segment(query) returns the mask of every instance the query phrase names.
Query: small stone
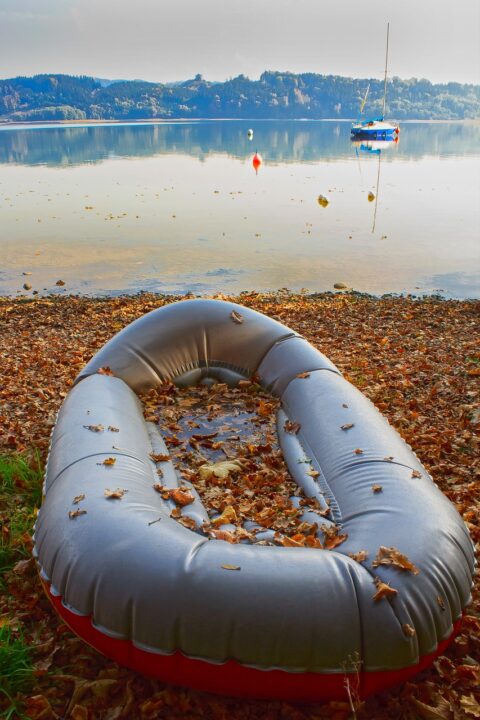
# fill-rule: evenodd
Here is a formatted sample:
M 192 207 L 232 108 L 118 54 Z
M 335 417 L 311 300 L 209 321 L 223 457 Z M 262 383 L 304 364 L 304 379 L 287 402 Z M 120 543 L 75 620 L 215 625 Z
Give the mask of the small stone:
M 28 283 L 24 283 L 23 285 L 23 289 L 28 291 L 32 289 L 32 285 Z
M 340 289 L 338 290 L 348 289 L 348 286 L 345 284 L 341 282 L 338 282 L 333 285 L 334 289 Z
M 65 285 L 65 281 L 64 281 L 60 279 L 58 280 L 57 280 L 55 284 L 57 285 L 55 286 L 63 286 Z

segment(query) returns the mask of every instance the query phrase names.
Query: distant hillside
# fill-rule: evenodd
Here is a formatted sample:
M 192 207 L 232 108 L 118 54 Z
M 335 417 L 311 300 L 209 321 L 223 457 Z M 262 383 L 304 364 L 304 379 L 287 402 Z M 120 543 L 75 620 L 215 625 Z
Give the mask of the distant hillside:
M 142 81 L 106 81 L 83 76 L 41 75 L 0 80 L 0 120 L 9 121 L 109 119 L 176 118 L 226 118 L 287 119 L 356 118 L 366 87 L 370 84 L 369 100 L 365 112 L 372 117 L 381 112 L 383 84 L 380 80 L 349 78 L 308 73 L 296 75 L 288 72 L 265 72 L 255 82 L 242 75 L 222 83 L 205 81 L 200 75 L 183 83 L 161 84 Z M 393 78 L 388 87 L 388 116 L 397 119 L 460 119 L 480 117 L 480 86 L 455 83 L 433 84 L 426 80 Z

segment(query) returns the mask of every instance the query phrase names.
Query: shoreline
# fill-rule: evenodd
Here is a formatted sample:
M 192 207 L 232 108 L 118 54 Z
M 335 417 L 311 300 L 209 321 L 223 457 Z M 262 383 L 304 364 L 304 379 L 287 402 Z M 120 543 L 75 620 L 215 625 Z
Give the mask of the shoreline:
M 427 303 L 431 302 L 473 305 L 480 302 L 480 297 L 447 297 L 439 293 L 434 292 L 421 294 L 388 292 L 380 294 L 375 294 L 350 288 L 332 290 L 316 291 L 304 293 L 286 288 L 280 288 L 275 290 L 247 290 L 236 293 L 208 292 L 201 294 L 187 292 L 169 293 L 164 293 L 142 290 L 130 293 L 114 292 L 90 295 L 59 290 L 33 294 L 23 294 L 31 291 L 19 291 L 15 294 L 0 294 L 0 310 L 2 304 L 9 302 L 24 304 L 51 301 L 74 300 L 101 303 L 118 300 L 136 302 L 142 299 L 153 300 L 165 302 L 175 302 L 187 299 L 224 299 L 241 304 L 243 299 L 253 297 L 275 300 L 330 300 L 337 297 L 342 297 L 381 303 L 388 301 L 407 301 L 415 303 Z
M 104 126 L 129 125 L 183 124 L 217 122 L 243 122 L 254 123 L 277 122 L 304 122 L 314 123 L 327 122 L 350 123 L 355 122 L 358 118 L 238 118 L 218 117 L 207 118 L 201 117 L 199 118 L 157 118 L 123 119 L 109 119 L 59 120 L 13 121 L 0 118 L 0 129 L 33 128 L 56 126 L 61 127 Z M 480 118 L 448 119 L 420 119 L 410 118 L 398 121 L 402 124 L 447 124 L 480 125 Z

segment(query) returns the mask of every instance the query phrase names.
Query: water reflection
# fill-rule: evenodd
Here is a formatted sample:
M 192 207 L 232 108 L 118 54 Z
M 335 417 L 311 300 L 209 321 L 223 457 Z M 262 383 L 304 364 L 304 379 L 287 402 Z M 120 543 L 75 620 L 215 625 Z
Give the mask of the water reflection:
M 34 291 L 112 294 L 149 289 L 161 292 L 239 292 L 246 289 L 271 290 L 286 286 L 292 289 L 328 290 L 340 282 L 365 292 L 431 292 L 441 288 L 447 296 L 478 296 L 472 275 L 479 262 L 479 187 L 478 164 L 480 124 L 403 124 L 400 144 L 368 143 L 351 146 L 348 123 L 283 121 L 255 123 L 224 121 L 174 124 L 0 129 L 0 294 L 23 292 L 25 270 Z M 264 158 L 257 176 L 251 165 L 255 150 Z M 253 144 L 247 135 L 250 123 L 254 132 Z M 59 277 L 68 285 L 56 287 Z
M 63 167 L 88 163 L 98 163 L 114 157 L 139 158 L 171 153 L 190 155 L 202 161 L 211 154 L 220 154 L 243 159 L 251 153 L 251 142 L 248 135 L 248 126 L 246 121 L 203 121 L 195 123 L 176 123 L 73 127 L 63 126 L 35 127 L 31 128 L 0 126 L 0 163 L 12 163 Z M 312 121 L 262 121 L 255 124 L 255 146 L 269 163 L 311 162 L 345 159 L 351 155 L 349 123 Z M 398 151 L 399 158 L 412 159 L 429 156 L 465 156 L 478 154 L 480 145 L 480 126 L 476 124 L 434 123 L 405 123 L 401 146 Z

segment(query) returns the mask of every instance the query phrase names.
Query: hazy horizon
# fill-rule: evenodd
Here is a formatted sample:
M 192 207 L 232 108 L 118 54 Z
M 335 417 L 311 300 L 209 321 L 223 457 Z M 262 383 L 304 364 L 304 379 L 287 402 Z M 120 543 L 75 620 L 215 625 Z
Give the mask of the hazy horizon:
M 155 0 L 137 0 L 134 6 L 124 0 L 48 0 L 0 0 L 0 55 L 3 78 L 41 74 L 84 75 L 107 79 L 142 80 L 161 83 L 185 81 L 199 73 L 211 82 L 221 82 L 241 74 L 255 80 L 266 70 L 297 73 L 307 72 L 356 78 L 381 78 L 384 67 L 386 27 L 390 21 L 389 77 L 428 79 L 433 83 L 454 82 L 476 84 L 480 82 L 480 3 L 476 0 L 459 0 L 454 4 L 443 4 L 440 12 L 437 0 L 394 2 L 390 0 L 371 0 L 367 16 L 355 0 L 338 0 L 332 5 L 304 0 L 235 0 L 205 0 L 201 3 L 190 0 L 159 3 Z

